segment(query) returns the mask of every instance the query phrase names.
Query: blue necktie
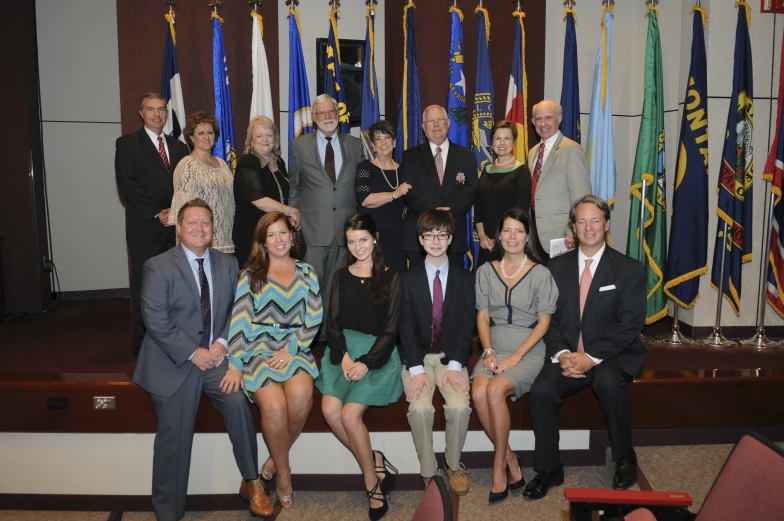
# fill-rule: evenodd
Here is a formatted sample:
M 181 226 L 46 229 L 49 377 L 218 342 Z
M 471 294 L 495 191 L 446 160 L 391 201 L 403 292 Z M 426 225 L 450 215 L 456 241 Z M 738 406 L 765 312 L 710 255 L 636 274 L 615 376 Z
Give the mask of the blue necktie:
M 204 268 L 204 259 L 196 259 L 199 266 L 198 274 L 201 288 L 201 304 L 202 326 L 203 327 L 202 334 L 199 346 L 209 349 L 210 348 L 211 326 L 211 307 L 209 285 Z

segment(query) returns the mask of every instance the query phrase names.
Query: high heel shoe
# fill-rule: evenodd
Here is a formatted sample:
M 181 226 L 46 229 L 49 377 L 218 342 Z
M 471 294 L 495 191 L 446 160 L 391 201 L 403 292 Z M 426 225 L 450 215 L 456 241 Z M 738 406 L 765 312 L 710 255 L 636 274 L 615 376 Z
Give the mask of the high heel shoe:
M 493 492 L 491 484 L 491 491 L 489 492 L 488 503 L 493 504 L 500 502 L 506 499 L 509 495 L 510 485 L 509 483 L 510 479 L 510 475 L 509 470 L 507 465 L 506 485 L 505 489 L 501 492 Z
M 521 474 L 521 478 L 519 481 L 509 484 L 509 490 L 513 493 L 517 492 L 522 491 L 526 483 L 523 475 L 522 474 L 522 462 L 519 456 L 515 455 L 517 464 Z M 508 467 L 507 468 L 508 481 L 511 481 L 511 473 Z
M 281 494 L 280 490 L 276 488 L 276 492 L 278 501 L 279 501 L 283 508 L 291 508 L 293 501 L 293 490 L 289 495 L 285 495 Z
M 396 483 L 396 475 L 398 471 L 386 458 L 382 452 L 373 450 L 373 454 L 375 470 L 377 474 L 384 474 L 383 480 L 381 480 L 380 488 L 382 495 L 389 496 Z M 382 460 L 381 464 L 376 464 L 375 454 L 381 455 Z
M 264 481 L 271 481 L 275 477 L 276 471 L 274 467 L 268 466 L 268 463 L 271 462 L 271 458 L 268 458 L 262 466 L 260 470 L 260 475 Z
M 369 491 L 366 490 L 366 494 L 369 501 L 374 500 L 380 501 L 383 503 L 381 507 L 375 508 L 369 506 L 368 516 L 370 521 L 378 521 L 387 513 L 388 509 L 387 495 L 380 492 L 381 481 L 379 479 L 373 489 Z

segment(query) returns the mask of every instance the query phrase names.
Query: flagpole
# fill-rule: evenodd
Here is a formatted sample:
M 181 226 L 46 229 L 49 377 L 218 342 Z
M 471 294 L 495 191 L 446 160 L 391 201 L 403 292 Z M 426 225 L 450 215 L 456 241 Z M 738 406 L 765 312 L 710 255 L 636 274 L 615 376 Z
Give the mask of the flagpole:
M 759 292 L 757 315 L 757 327 L 755 335 L 750 338 L 741 342 L 742 345 L 749 345 L 758 349 L 762 349 L 780 347 L 781 343 L 772 341 L 766 337 L 764 324 L 765 302 L 766 288 L 768 276 L 769 264 L 768 256 L 763 253 L 769 251 L 770 232 L 772 224 L 772 218 L 776 194 L 771 190 L 770 197 L 764 203 L 769 206 L 765 214 L 765 224 L 764 222 L 762 245 L 760 259 L 760 269 Z M 771 186 L 769 182 L 767 186 Z
M 729 340 L 723 335 L 720 323 L 721 319 L 722 304 L 724 284 L 724 277 L 728 228 L 726 221 L 724 221 L 724 225 L 722 237 L 723 245 L 721 251 L 722 251 L 720 267 L 720 277 L 718 287 L 718 295 L 715 322 L 712 333 L 704 339 L 704 343 L 717 347 L 723 347 L 736 345 L 736 342 Z

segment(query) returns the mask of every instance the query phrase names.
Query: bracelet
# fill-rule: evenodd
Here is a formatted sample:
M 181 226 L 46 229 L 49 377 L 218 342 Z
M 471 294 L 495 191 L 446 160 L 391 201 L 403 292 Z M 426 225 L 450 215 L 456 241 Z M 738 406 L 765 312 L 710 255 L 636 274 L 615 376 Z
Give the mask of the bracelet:
M 495 351 L 492 349 L 487 349 L 482 353 L 481 357 L 482 361 L 488 354 L 495 354 Z
M 391 194 L 391 201 L 394 201 L 395 200 L 395 196 L 393 191 Z

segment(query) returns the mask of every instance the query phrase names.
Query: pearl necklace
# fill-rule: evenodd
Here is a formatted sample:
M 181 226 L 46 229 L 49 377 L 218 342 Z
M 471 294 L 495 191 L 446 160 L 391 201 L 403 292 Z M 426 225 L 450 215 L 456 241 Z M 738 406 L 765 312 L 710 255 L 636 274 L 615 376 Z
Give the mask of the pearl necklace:
M 501 270 L 502 274 L 505 278 L 512 279 L 518 276 L 521 272 L 525 266 L 527 262 L 527 255 L 524 255 L 523 261 L 518 269 L 515 273 L 511 275 L 507 275 L 505 268 L 505 258 L 502 258 L 500 265 L 501 265 Z
M 377 158 L 372 161 L 372 163 L 376 164 L 381 171 L 382 175 L 389 187 L 393 190 L 397 189 L 399 186 L 398 167 L 395 162 L 395 175 L 396 183 L 393 187 L 386 175 L 383 167 L 381 167 L 380 163 Z
M 502 167 L 507 165 L 511 163 L 516 160 L 516 157 L 513 155 L 511 159 L 508 161 L 502 164 L 498 162 L 498 161 L 497 157 L 495 161 L 496 166 Z

